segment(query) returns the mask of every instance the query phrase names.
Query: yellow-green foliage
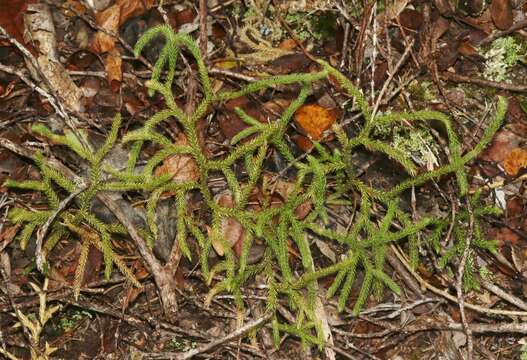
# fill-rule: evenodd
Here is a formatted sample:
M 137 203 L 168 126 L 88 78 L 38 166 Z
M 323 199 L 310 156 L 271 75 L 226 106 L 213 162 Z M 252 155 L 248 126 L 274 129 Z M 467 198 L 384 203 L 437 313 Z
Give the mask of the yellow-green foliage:
M 241 287 L 257 274 L 262 273 L 268 282 L 269 309 L 274 310 L 280 298 L 288 299 L 290 308 L 296 312 L 296 325 L 281 324 L 276 316 L 272 322 L 275 335 L 285 331 L 298 336 L 305 342 L 322 345 L 323 341 L 321 328 L 315 315 L 316 282 L 319 278 L 336 275 L 327 296 L 338 295 L 340 310 L 346 306 L 359 271 L 365 273 L 353 312 L 358 314 L 372 290 L 379 296 L 385 286 L 399 294 L 400 288 L 384 271 L 386 249 L 390 243 L 407 240 L 412 265 L 418 262 L 417 234 L 437 226 L 439 235 L 444 231 L 439 225 L 448 220 L 424 218 L 415 222 L 399 205 L 401 192 L 450 173 L 456 175 L 460 196 L 467 194 L 468 186 L 464 165 L 473 159 L 489 142 L 502 123 L 506 106 L 505 100 L 499 97 L 496 115 L 488 125 L 480 142 L 464 155 L 450 119 L 442 113 L 427 110 L 410 113 L 391 113 L 374 117 L 362 92 L 347 78 L 324 61 L 319 61 L 320 70 L 316 72 L 269 77 L 244 86 L 235 91 L 213 92 L 207 70 L 195 42 L 187 34 L 177 34 L 169 27 L 164 25 L 149 29 L 135 47 L 136 55 L 156 36 L 163 36 L 166 42 L 147 85 L 152 93 L 159 93 L 164 97 L 167 108 L 154 115 L 140 128 L 124 134 L 122 143 L 131 146 L 127 169 L 121 172 L 101 165 L 101 161 L 116 140 L 120 119 L 116 118 L 106 144 L 94 154 L 70 138 L 53 134 L 43 127 L 39 127 L 40 133 L 68 146 L 91 164 L 90 187 L 80 196 L 77 208 L 64 211 L 52 225 L 52 232 L 46 243 L 48 250 L 65 233 L 81 234 L 86 224 L 98 235 L 87 239 L 102 249 L 106 260 L 106 276 L 110 275 L 111 265 L 116 259 L 110 240 L 112 233 L 125 231 L 119 224 L 104 224 L 90 212 L 91 201 L 98 191 L 123 191 L 141 190 L 148 195 L 147 206 L 148 229 L 143 229 L 153 243 L 158 235 L 155 214 L 160 194 L 170 191 L 175 194 L 178 214 L 177 240 L 185 256 L 197 253 L 205 281 L 211 284 L 214 273 L 222 273 L 224 280 L 213 285 L 208 298 L 224 291 L 234 293 L 238 306 L 243 307 Z M 363 116 L 363 128 L 357 136 L 350 139 L 338 125 L 334 126 L 339 148 L 331 152 L 322 145 L 316 144 L 317 151 L 296 165 L 296 181 L 293 189 L 281 207 L 265 206 L 257 211 L 247 206 L 251 191 L 261 182 L 263 161 L 272 148 L 288 160 L 294 160 L 285 135 L 294 113 L 307 100 L 313 83 L 327 80 L 330 75 L 339 82 L 345 95 L 352 97 Z M 222 158 L 209 159 L 203 154 L 198 139 L 196 124 L 206 113 L 210 105 L 286 84 L 300 84 L 302 89 L 277 121 L 263 125 L 238 108 L 238 115 L 250 126 L 233 138 L 231 150 Z M 451 162 L 432 171 L 420 173 L 406 153 L 372 136 L 376 124 L 395 124 L 402 121 L 436 121 L 441 123 L 448 135 Z M 351 157 L 358 147 L 384 154 L 402 165 L 412 177 L 387 190 L 369 186 L 358 178 Z M 7 185 L 44 192 L 49 199 L 49 211 L 33 212 L 17 209 L 11 211 L 11 220 L 27 224 L 21 237 L 25 244 L 36 227 L 42 225 L 57 206 L 60 197 L 51 187 L 52 181 L 69 193 L 76 186 L 56 170 L 49 167 L 41 156 L 37 161 L 44 177 L 41 183 L 27 182 Z M 195 58 L 203 97 L 194 112 L 188 116 L 177 104 L 172 93 L 172 87 L 179 48 L 184 48 Z M 239 259 L 227 245 L 223 259 L 210 270 L 208 256 L 212 246 L 209 235 L 222 238 L 221 224 L 223 218 L 236 218 L 244 228 L 246 237 Z M 324 207 L 327 202 L 352 193 L 360 194 L 360 209 L 349 231 L 339 232 L 333 230 Z M 174 154 L 189 154 L 199 167 L 199 180 L 180 183 L 171 182 L 169 176 L 156 177 L 152 174 L 156 166 Z M 313 269 L 313 253 L 308 239 L 310 234 L 340 243 L 348 249 L 346 258 L 326 268 Z M 235 200 L 234 208 L 218 206 L 208 185 L 209 176 L 222 173 Z M 187 209 L 184 200 L 188 192 L 199 192 L 211 215 L 209 224 Z M 162 133 L 162 121 L 177 118 L 188 140 L 186 145 L 176 145 Z M 261 261 L 249 265 L 248 258 L 251 243 L 256 237 L 265 242 L 267 248 Z M 146 142 L 155 143 L 159 149 L 140 171 L 137 166 L 137 161 Z M 311 201 L 313 209 L 306 218 L 299 220 L 294 210 L 305 201 Z M 291 244 L 297 248 L 301 259 L 301 267 L 291 263 L 289 253 Z M 380 221 L 371 216 L 374 208 L 386 210 Z M 246 168 L 243 176 L 236 176 L 233 167 L 235 163 Z M 195 252 L 190 251 L 189 238 L 195 238 L 199 250 Z M 330 193 L 327 186 L 329 180 L 338 182 L 335 191 Z M 393 222 L 400 224 L 400 230 L 394 230 Z M 127 273 L 118 262 L 120 270 Z

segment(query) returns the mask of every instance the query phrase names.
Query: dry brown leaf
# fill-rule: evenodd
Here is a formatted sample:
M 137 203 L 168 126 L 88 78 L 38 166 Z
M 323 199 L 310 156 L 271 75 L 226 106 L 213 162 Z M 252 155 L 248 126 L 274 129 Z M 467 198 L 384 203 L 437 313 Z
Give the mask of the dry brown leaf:
M 0 25 L 5 29 L 7 33 L 21 43 L 25 44 L 23 35 L 24 29 L 24 24 L 23 15 L 30 3 L 36 2 L 32 0 L 0 0 Z M 6 40 L 0 40 L 0 46 L 4 45 L 12 45 Z
M 219 121 L 220 130 L 225 137 L 230 140 L 241 131 L 249 127 L 238 115 L 235 111 L 235 107 L 241 109 L 250 116 L 257 119 L 259 118 L 260 112 L 256 109 L 258 108 L 256 103 L 244 96 L 227 101 L 224 106 L 224 110 L 220 112 Z
M 141 15 L 145 12 L 153 7 L 155 2 L 154 0 L 117 0 L 116 3 L 120 8 L 120 16 L 119 25 L 123 24 L 127 20 L 133 17 Z
M 21 226 L 21 224 L 15 224 L 17 225 L 10 226 L 5 228 L 0 235 L 0 252 L 1 252 L 11 243 L 15 236 L 18 232 Z
M 281 49 L 286 50 L 294 50 L 297 46 L 297 44 L 295 40 L 290 38 L 284 40 L 277 46 Z
M 508 155 L 513 149 L 518 147 L 523 138 L 519 136 L 514 132 L 507 129 L 501 129 L 494 137 L 489 147 L 482 153 L 481 158 L 486 161 L 499 162 L 504 161 Z
M 196 16 L 196 14 L 192 8 L 187 8 L 182 10 L 175 13 L 174 18 L 175 21 L 178 29 L 182 26 L 193 22 Z
M 520 169 L 527 167 L 527 150 L 520 148 L 515 148 L 507 155 L 503 163 L 503 167 L 508 175 L 513 176 L 517 175 Z
M 200 178 L 198 165 L 197 164 L 192 156 L 187 154 L 176 154 L 167 158 L 154 172 L 154 176 L 160 176 L 166 174 L 172 174 L 172 181 L 179 183 L 196 181 Z M 187 141 L 186 137 L 181 133 L 175 145 L 186 145 Z
M 292 137 L 293 142 L 299 147 L 302 151 L 307 152 L 311 151 L 313 147 L 313 144 L 311 140 L 307 137 L 303 135 L 299 134 L 294 134 Z
M 295 114 L 295 121 L 305 133 L 315 140 L 320 140 L 324 131 L 330 128 L 336 122 L 336 111 L 329 110 L 316 104 L 307 104 L 298 109 Z
M 108 83 L 110 87 L 113 92 L 118 92 L 120 88 L 122 80 L 122 60 L 120 52 L 117 48 L 112 48 L 109 52 L 105 60 L 105 64 L 106 76 Z
M 245 236 L 245 231 L 242 225 L 234 218 L 223 218 L 220 225 L 221 231 L 220 235 L 230 247 L 235 249 L 236 254 L 239 256 L 241 251 L 241 245 L 243 244 L 243 240 Z M 234 198 L 229 190 L 215 196 L 215 202 L 220 206 L 230 208 L 234 208 Z M 220 240 L 213 236 L 212 241 L 212 245 L 215 251 L 219 256 L 223 256 L 225 252 L 224 244 Z
M 111 33 L 117 34 L 119 26 L 123 24 L 127 20 L 135 16 L 139 16 L 154 6 L 154 0 L 117 0 L 115 4 L 96 14 L 96 24 L 103 29 Z M 99 30 L 94 36 L 92 43 L 92 50 L 101 53 L 109 51 L 114 48 L 117 40 L 114 36 L 110 35 L 103 31 Z
M 419 11 L 413 9 L 405 8 L 399 15 L 399 20 L 402 26 L 413 30 L 416 30 L 420 29 L 424 21 L 423 16 Z
M 62 9 L 62 13 L 66 16 L 70 17 L 74 17 L 78 14 L 83 15 L 85 14 L 87 10 L 85 6 L 80 2 L 77 0 L 68 0 L 63 3 L 61 7 Z
M 512 6 L 510 0 L 492 0 L 490 11 L 492 20 L 497 28 L 501 30 L 507 30 L 512 26 L 513 22 L 513 12 Z
M 467 57 L 470 56 L 476 55 L 479 53 L 478 52 L 472 44 L 468 41 L 461 41 L 459 45 L 458 46 L 458 52 L 462 55 Z
M 294 191 L 295 186 L 294 182 L 284 180 L 279 178 L 279 179 L 274 180 L 272 175 L 268 174 L 264 174 L 264 183 L 267 183 L 266 187 L 272 191 L 272 193 L 267 195 L 275 196 L 281 198 L 271 203 L 276 203 L 276 206 L 280 205 L 289 198 L 290 194 Z M 309 199 L 298 205 L 294 212 L 296 216 L 299 220 L 303 220 L 312 210 L 312 201 Z
M 96 18 L 96 22 L 98 26 L 105 30 L 113 33 L 117 33 L 121 14 L 120 6 L 118 4 L 114 4 L 101 12 L 97 13 Z M 116 42 L 116 38 L 102 31 L 98 31 L 94 36 L 92 43 L 92 49 L 96 52 L 102 53 L 110 50 L 114 47 Z
M 498 240 L 500 242 L 500 246 L 510 245 L 514 245 L 518 244 L 521 239 L 516 232 L 515 232 L 507 227 L 503 227 L 490 232 L 490 233 L 494 239 Z

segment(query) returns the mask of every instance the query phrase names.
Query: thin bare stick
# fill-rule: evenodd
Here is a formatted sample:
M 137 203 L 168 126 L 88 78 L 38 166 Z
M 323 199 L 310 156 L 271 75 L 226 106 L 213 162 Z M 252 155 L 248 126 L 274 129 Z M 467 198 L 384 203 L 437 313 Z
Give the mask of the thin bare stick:
M 505 90 L 516 92 L 527 92 L 527 85 L 513 84 L 502 82 L 497 82 L 478 78 L 474 78 L 449 72 L 444 72 L 440 74 L 440 77 L 446 80 L 455 82 L 460 83 L 469 83 L 477 85 L 495 88 Z
M 414 42 L 412 39 L 406 48 L 404 53 L 395 66 L 393 70 L 389 75 L 388 79 L 385 81 L 381 90 L 374 105 L 372 112 L 372 119 L 374 118 L 377 112 L 385 92 L 387 91 L 389 85 L 393 79 L 393 78 L 403 64 L 406 60 L 413 46 Z
M 458 301 L 456 297 L 451 295 L 445 291 L 435 287 L 422 278 L 416 271 L 412 269 L 407 260 L 402 253 L 398 250 L 396 246 L 390 245 L 396 255 L 406 268 L 414 277 L 420 284 L 421 286 L 434 293 L 443 297 L 448 300 L 452 302 L 457 303 Z M 467 308 L 480 313 L 490 315 L 498 315 L 514 317 L 515 316 L 527 316 L 527 311 L 518 311 L 508 310 L 494 309 L 488 308 L 473 304 L 465 302 L 464 304 L 466 308 Z
M 512 25 L 509 29 L 495 32 L 484 39 L 479 43 L 481 44 L 486 44 L 491 42 L 500 37 L 505 36 L 512 33 L 516 31 L 527 27 L 527 19 L 524 19 L 524 20 L 516 22 L 516 23 Z
M 230 341 L 236 339 L 241 336 L 255 328 L 265 323 L 272 317 L 272 313 L 268 312 L 258 319 L 252 321 L 232 332 L 224 337 L 220 338 L 200 347 L 190 350 L 182 354 L 174 354 L 174 358 L 180 360 L 184 360 L 189 359 L 199 354 L 205 353 L 218 346 L 225 343 Z
M 257 78 L 239 73 L 223 69 L 217 68 L 212 68 L 209 70 L 209 74 L 218 75 L 222 75 L 242 80 L 249 82 L 254 82 L 258 80 Z
M 199 45 L 201 54 L 206 59 L 208 51 L 208 38 L 207 19 L 208 13 L 207 0 L 199 0 L 199 27 L 200 25 L 199 34 Z
M 2 71 L 16 76 L 32 89 L 46 99 L 53 108 L 58 115 L 64 119 L 66 119 L 67 115 L 64 109 L 56 101 L 54 97 L 42 88 L 32 82 L 29 78 L 25 76 L 23 72 L 12 67 L 0 64 L 0 71 Z M 2 29 L 0 25 L 0 33 Z
M 471 360 L 473 356 L 473 348 L 472 331 L 468 323 L 465 311 L 465 304 L 463 292 L 463 279 L 467 262 L 471 252 L 471 244 L 474 222 L 474 218 L 469 201 L 467 199 L 466 203 L 469 214 L 470 214 L 468 235 L 465 238 L 465 244 L 463 254 L 458 269 L 456 287 L 457 296 L 461 320 L 467 339 L 467 360 Z
M 499 287 L 489 281 L 482 279 L 478 280 L 482 286 L 489 291 L 493 293 L 502 299 L 514 305 L 523 310 L 527 310 L 527 303 L 517 297 L 513 295 L 508 293 Z

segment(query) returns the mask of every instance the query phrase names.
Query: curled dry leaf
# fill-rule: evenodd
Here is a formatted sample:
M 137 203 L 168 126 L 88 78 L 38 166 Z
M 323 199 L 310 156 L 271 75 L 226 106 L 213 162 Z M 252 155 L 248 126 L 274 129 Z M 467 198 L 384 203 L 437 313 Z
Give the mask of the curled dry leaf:
M 5 29 L 7 33 L 21 43 L 25 44 L 23 35 L 24 29 L 24 24 L 23 15 L 27 8 L 29 3 L 33 3 L 35 1 L 21 0 L 0 0 L 0 25 Z M 9 41 L 1 39 L 0 42 L 0 46 L 6 45 L 10 45 Z
M 241 245 L 243 244 L 243 240 L 245 236 L 245 231 L 242 225 L 235 218 L 222 218 L 220 228 L 221 236 L 231 248 L 234 248 L 236 254 L 239 256 L 241 251 Z M 232 193 L 228 190 L 215 196 L 215 202 L 222 207 L 233 208 L 234 206 L 234 201 Z M 215 251 L 219 256 L 223 256 L 225 252 L 224 244 L 220 240 L 213 236 L 212 241 L 212 245 Z M 210 236 L 210 229 L 209 234 Z
M 296 112 L 294 116 L 296 122 L 302 130 L 314 140 L 320 140 L 324 131 L 330 128 L 336 122 L 337 111 L 333 110 L 329 110 L 317 104 L 308 104 L 300 107 Z
M 120 13 L 120 5 L 114 4 L 101 12 L 97 13 L 96 18 L 96 24 L 103 29 L 109 32 L 113 33 L 117 33 L 119 25 Z M 92 43 L 92 49 L 96 52 L 102 53 L 110 50 L 115 47 L 116 38 L 108 34 L 103 31 L 99 30 L 94 36 Z
M 116 2 L 120 7 L 120 14 L 119 25 L 123 24 L 124 22 L 133 17 L 141 15 L 154 6 L 155 0 L 117 0 Z
M 96 14 L 96 24 L 106 31 L 103 31 L 99 30 L 94 36 L 92 44 L 92 49 L 97 52 L 101 53 L 109 51 L 114 48 L 117 40 L 114 36 L 107 34 L 106 32 L 117 34 L 119 26 L 132 17 L 140 15 L 154 6 L 154 0 L 117 0 L 115 4 Z
M 516 176 L 521 168 L 527 168 L 527 150 L 520 148 L 515 148 L 507 155 L 503 163 L 504 168 L 507 174 L 511 176 Z
M 522 137 L 507 129 L 503 129 L 495 135 L 493 140 L 488 148 L 484 151 L 480 157 L 485 161 L 500 162 L 504 161 L 510 152 L 515 148 L 517 148 L 521 141 L 523 140 Z
M 490 11 L 492 20 L 497 28 L 501 30 L 507 30 L 512 26 L 513 22 L 513 15 L 512 6 L 510 0 L 492 0 Z
M 154 172 L 154 176 L 160 176 L 166 174 L 172 174 L 172 181 L 180 183 L 187 182 L 196 181 L 200 178 L 198 165 L 197 164 L 192 156 L 187 154 L 176 154 L 167 158 Z M 176 142 L 177 145 L 187 145 L 187 138 L 182 134 L 180 134 Z
M 419 11 L 413 9 L 405 8 L 399 15 L 399 20 L 402 26 L 413 30 L 416 30 L 420 29 L 424 21 L 423 16 Z
M 311 140 L 307 137 L 303 135 L 299 134 L 294 134 L 292 137 L 293 142 L 304 152 L 309 152 L 313 148 L 313 144 Z
M 105 67 L 107 80 L 110 87 L 113 92 L 118 92 L 122 81 L 122 60 L 120 52 L 117 48 L 112 48 L 109 52 L 105 60 Z
M 290 100 L 279 98 L 268 101 L 262 105 L 244 96 L 233 99 L 226 102 L 218 118 L 220 130 L 226 139 L 230 140 L 241 131 L 249 127 L 238 115 L 234 109 L 238 108 L 242 110 L 251 117 L 263 123 L 274 120 L 280 116 L 290 103 Z
M 268 195 L 278 195 L 281 199 L 280 203 L 287 200 L 293 191 L 295 187 L 295 183 L 290 181 L 282 180 L 284 179 L 279 178 L 275 180 L 272 175 L 264 174 L 264 179 L 265 187 L 272 190 L 272 194 Z M 308 199 L 304 202 L 298 205 L 294 212 L 296 216 L 299 220 L 303 220 L 312 210 L 312 201 Z

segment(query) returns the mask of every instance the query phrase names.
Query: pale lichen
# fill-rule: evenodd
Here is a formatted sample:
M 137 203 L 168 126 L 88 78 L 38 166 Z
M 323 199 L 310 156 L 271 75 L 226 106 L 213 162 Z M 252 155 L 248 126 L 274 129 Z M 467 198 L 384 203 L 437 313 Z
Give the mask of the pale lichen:
M 496 39 L 491 45 L 490 48 L 483 53 L 486 60 L 486 67 L 483 73 L 484 77 L 489 80 L 501 82 L 511 82 L 510 75 L 510 69 L 522 58 L 522 47 L 512 36 Z

